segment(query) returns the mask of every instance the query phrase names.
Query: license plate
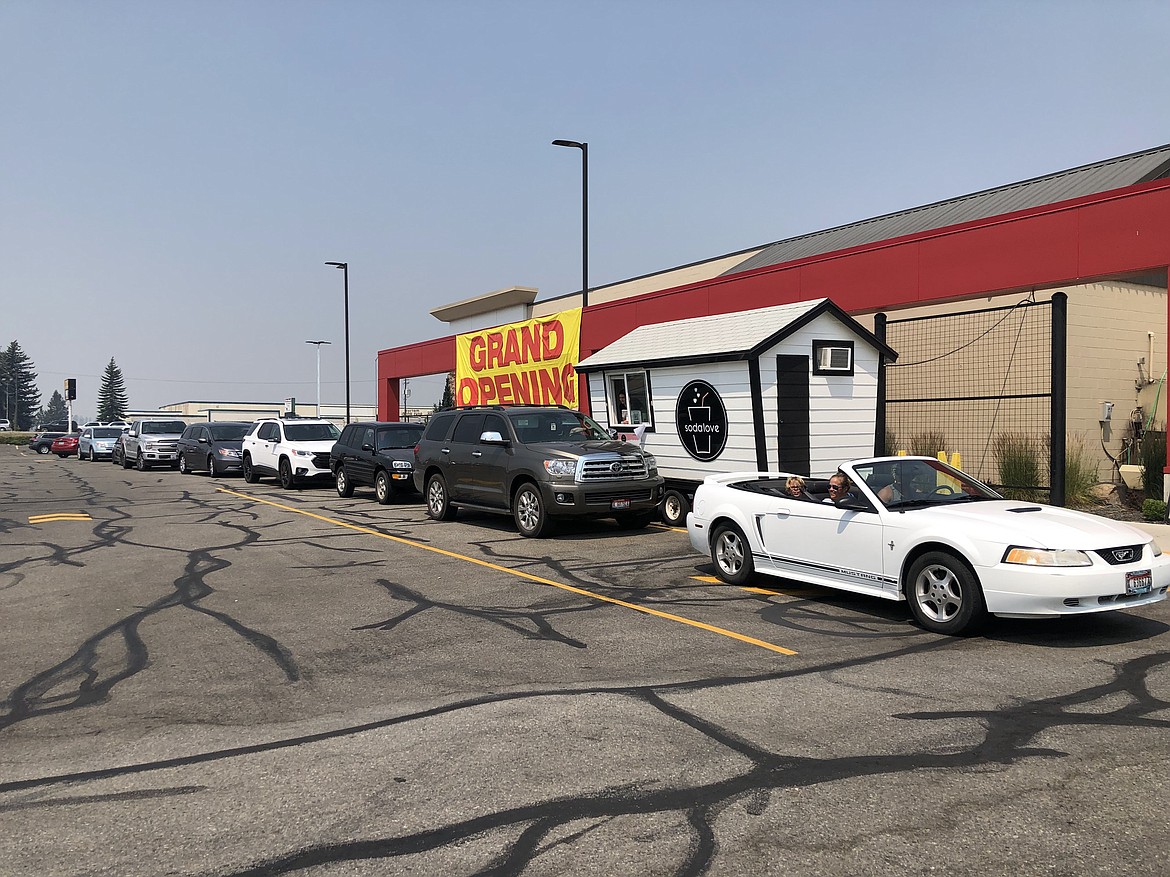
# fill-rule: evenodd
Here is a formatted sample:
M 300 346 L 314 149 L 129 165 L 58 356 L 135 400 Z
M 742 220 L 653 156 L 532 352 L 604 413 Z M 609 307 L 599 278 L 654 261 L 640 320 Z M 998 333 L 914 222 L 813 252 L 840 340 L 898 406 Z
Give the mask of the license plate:
M 630 508 L 630 499 L 618 499 L 612 501 L 611 506 L 612 510 L 622 510 Z
M 1140 595 L 1148 593 L 1152 590 L 1152 578 L 1151 571 L 1147 570 L 1141 571 L 1126 572 L 1126 591 L 1127 595 Z

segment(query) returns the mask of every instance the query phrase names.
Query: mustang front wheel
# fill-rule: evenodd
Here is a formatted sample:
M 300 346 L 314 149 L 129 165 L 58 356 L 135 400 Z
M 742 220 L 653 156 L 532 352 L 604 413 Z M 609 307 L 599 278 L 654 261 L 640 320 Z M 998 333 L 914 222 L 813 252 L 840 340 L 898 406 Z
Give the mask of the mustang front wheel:
M 956 635 L 973 632 L 984 618 L 986 613 L 983 595 L 975 574 L 965 563 L 953 555 L 942 552 L 929 552 L 918 559 L 911 567 L 907 578 L 906 595 L 912 614 L 921 626 L 930 631 L 946 635 Z

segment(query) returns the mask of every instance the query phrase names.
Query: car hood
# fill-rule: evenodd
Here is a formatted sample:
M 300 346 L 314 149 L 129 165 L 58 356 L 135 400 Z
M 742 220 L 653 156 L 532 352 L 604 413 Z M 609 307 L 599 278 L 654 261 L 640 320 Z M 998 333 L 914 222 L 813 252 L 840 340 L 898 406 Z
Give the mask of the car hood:
M 642 455 L 642 450 L 638 446 L 619 440 L 582 440 L 576 441 L 542 442 L 530 443 L 525 446 L 531 450 L 553 456 L 574 458 L 583 454 L 592 453 L 614 453 L 627 456 Z
M 987 539 L 1008 544 L 1051 549 L 1071 548 L 1088 550 L 1145 543 L 1151 540 L 1150 535 L 1125 523 L 1073 510 L 1022 501 L 995 500 L 931 507 L 920 511 L 908 510 L 907 516 L 922 513 L 931 516 L 939 527 L 957 529 L 974 538 Z
M 182 433 L 143 433 L 138 437 L 143 441 L 176 441 L 181 437 Z
M 316 453 L 329 453 L 336 442 L 335 440 L 323 440 L 321 441 L 297 441 L 280 443 L 277 447 L 286 447 Z

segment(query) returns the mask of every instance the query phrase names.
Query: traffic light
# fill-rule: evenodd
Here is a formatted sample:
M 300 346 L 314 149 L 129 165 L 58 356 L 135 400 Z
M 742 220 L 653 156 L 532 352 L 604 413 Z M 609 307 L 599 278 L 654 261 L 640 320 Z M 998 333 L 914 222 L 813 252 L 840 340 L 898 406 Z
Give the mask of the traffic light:
M 67 378 L 64 383 L 65 393 L 65 399 L 71 401 L 76 400 L 77 397 L 76 392 L 76 379 L 72 378 Z

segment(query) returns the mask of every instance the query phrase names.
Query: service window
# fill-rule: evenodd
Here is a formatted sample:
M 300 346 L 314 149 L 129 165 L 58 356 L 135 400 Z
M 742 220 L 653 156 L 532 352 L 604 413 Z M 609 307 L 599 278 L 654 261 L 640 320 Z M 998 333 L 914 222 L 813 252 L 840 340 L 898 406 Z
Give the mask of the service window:
M 607 401 L 609 412 L 610 425 L 642 425 L 653 426 L 653 419 L 649 401 L 648 377 L 645 371 L 632 371 L 620 373 L 607 373 Z

